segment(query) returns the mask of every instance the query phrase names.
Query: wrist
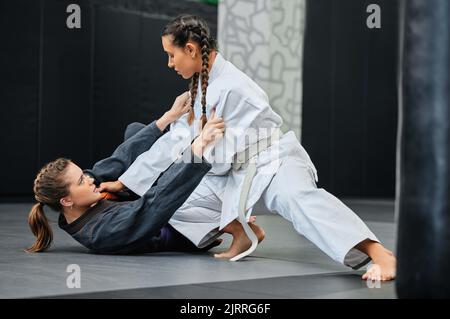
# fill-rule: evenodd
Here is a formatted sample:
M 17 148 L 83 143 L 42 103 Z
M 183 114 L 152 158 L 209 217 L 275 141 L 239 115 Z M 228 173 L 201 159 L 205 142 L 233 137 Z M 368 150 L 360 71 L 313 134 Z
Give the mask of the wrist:
M 193 153 L 199 157 L 201 157 L 203 156 L 203 152 L 207 145 L 201 137 L 202 136 L 200 136 L 196 138 L 192 144 L 192 149 Z
M 176 120 L 177 118 L 171 111 L 167 111 L 163 116 L 166 120 L 168 123 L 169 124 L 170 124 Z
M 121 185 L 121 191 L 128 191 L 129 190 L 122 182 Z
M 124 188 L 124 184 L 119 180 L 117 180 L 116 183 L 116 185 L 122 189 Z
M 157 127 L 159 128 L 162 133 L 170 123 L 174 121 L 171 120 L 171 116 L 167 111 L 164 115 L 159 118 L 156 122 Z

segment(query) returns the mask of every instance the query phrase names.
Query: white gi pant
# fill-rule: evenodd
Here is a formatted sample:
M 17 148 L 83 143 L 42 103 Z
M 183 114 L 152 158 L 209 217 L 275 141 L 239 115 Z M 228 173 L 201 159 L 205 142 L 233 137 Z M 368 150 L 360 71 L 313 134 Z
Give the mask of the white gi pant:
M 357 215 L 337 198 L 323 189 L 318 188 L 307 166 L 300 160 L 293 157 L 286 157 L 266 189 L 262 195 L 266 207 L 272 212 L 280 215 L 292 223 L 296 231 L 308 239 L 334 260 L 356 270 L 368 263 L 370 259 L 367 255 L 354 248 L 357 244 L 366 239 L 380 242 L 377 238 Z M 222 203 L 221 199 L 224 189 L 220 180 L 226 177 L 222 176 L 207 175 L 183 205 L 174 215 L 169 223 L 197 246 L 204 247 L 223 233 L 219 231 Z

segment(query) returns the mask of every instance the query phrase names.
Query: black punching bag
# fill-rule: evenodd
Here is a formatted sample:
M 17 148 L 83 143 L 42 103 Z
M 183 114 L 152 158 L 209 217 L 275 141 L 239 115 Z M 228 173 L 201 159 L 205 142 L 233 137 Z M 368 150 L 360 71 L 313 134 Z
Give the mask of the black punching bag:
M 446 298 L 450 297 L 450 175 L 450 102 L 449 98 L 450 48 L 449 42 L 450 24 L 450 0 L 407 0 L 402 3 L 402 49 L 400 97 L 399 146 L 397 173 L 397 196 L 398 229 L 397 248 L 398 262 L 396 287 L 398 298 Z

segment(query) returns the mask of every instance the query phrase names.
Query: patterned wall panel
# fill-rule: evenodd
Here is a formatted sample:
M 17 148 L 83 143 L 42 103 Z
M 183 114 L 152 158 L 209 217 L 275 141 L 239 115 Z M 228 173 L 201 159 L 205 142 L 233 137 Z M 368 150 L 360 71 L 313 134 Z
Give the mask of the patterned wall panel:
M 219 50 L 225 57 L 248 75 L 265 90 L 270 99 L 271 105 L 276 112 L 281 115 L 284 121 L 283 131 L 293 130 L 299 139 L 301 136 L 302 75 L 303 46 L 306 4 L 305 0 L 221 0 L 219 4 L 218 21 L 218 34 Z

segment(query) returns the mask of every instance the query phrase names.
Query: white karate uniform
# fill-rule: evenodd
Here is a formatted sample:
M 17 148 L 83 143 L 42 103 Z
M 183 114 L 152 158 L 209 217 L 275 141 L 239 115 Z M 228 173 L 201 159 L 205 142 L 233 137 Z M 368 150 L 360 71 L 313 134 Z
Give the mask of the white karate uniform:
M 223 138 L 204 152 L 204 157 L 212 164 L 212 168 L 188 199 L 170 220 L 170 224 L 199 247 L 205 246 L 222 233 L 218 232 L 238 216 L 238 205 L 246 169 L 232 170 L 231 165 L 235 154 L 244 150 L 250 145 L 271 135 L 273 129 L 281 128 L 282 120 L 270 107 L 268 97 L 260 87 L 219 53 L 216 57 L 210 72 L 206 99 L 208 118 L 211 109 L 216 106 L 216 114 L 225 120 L 226 132 Z M 279 214 L 292 223 L 296 231 L 310 240 L 334 260 L 356 269 L 369 261 L 368 256 L 353 247 L 365 239 L 379 241 L 358 216 L 334 196 L 316 186 L 317 172 L 307 153 L 291 131 L 283 135 L 268 148 L 256 156 L 257 172 L 252 182 L 246 206 L 248 218 L 255 203 L 262 197 L 269 210 Z M 130 189 L 140 195 L 144 194 L 164 171 L 188 148 L 192 140 L 198 133 L 197 121 L 189 127 L 186 115 L 171 125 L 171 130 L 160 138 L 148 151 L 140 155 L 119 180 Z M 194 109 L 197 120 L 201 117 L 201 89 L 195 100 Z

